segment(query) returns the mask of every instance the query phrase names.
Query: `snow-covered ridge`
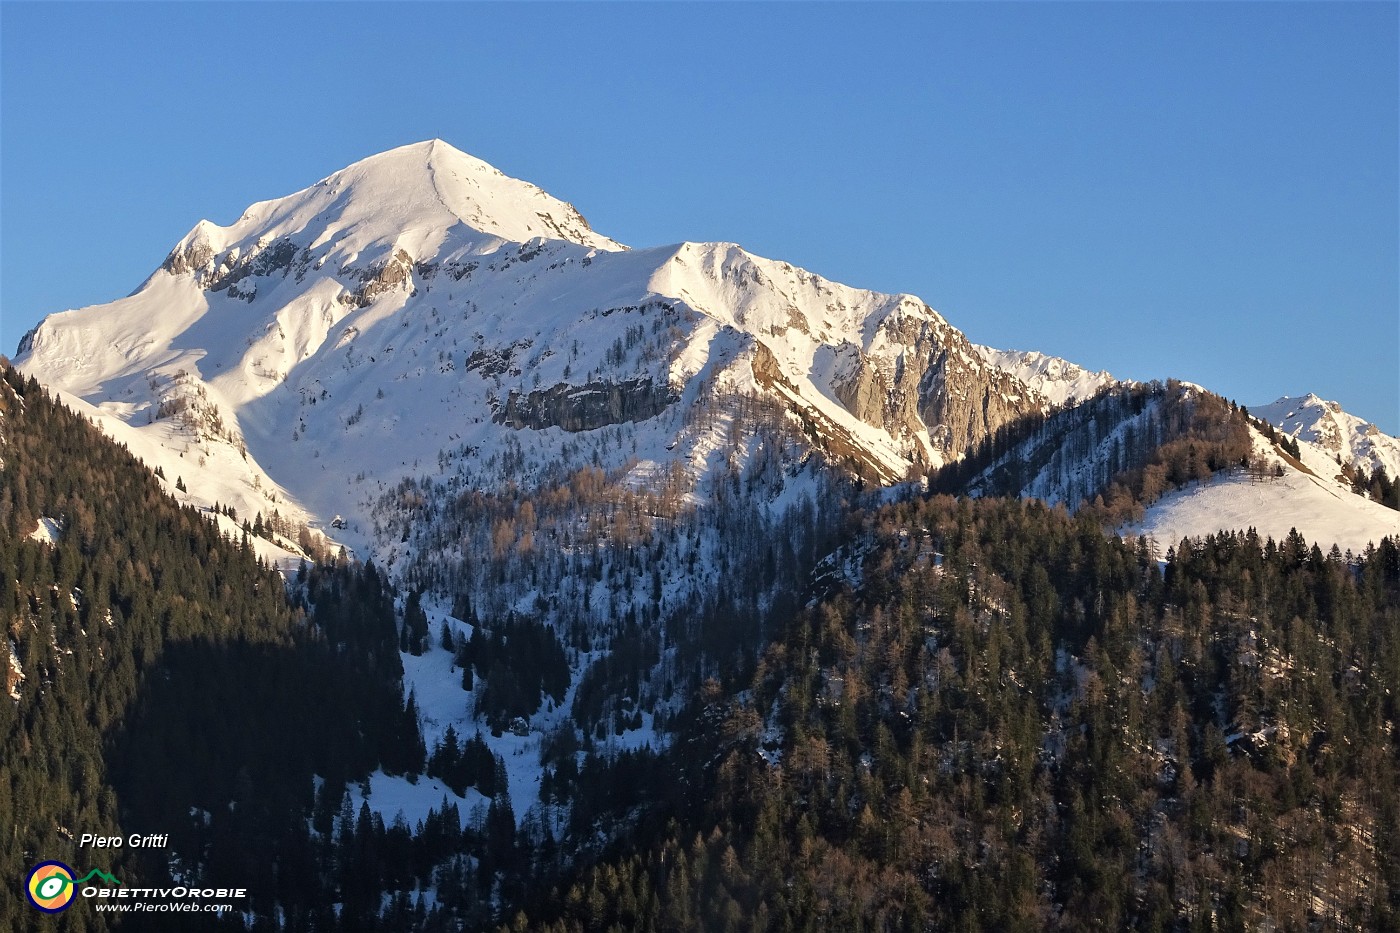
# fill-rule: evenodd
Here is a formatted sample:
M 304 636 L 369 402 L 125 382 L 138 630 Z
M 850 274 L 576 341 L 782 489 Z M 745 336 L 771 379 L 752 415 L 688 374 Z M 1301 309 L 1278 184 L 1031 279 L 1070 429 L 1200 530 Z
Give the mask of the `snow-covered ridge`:
M 700 400 L 756 394 L 776 399 L 819 449 L 887 483 L 953 458 L 1003 422 L 1046 404 L 1020 381 L 985 361 L 958 330 L 918 298 L 851 288 L 728 243 L 695 243 L 631 250 L 591 230 L 574 208 L 437 140 L 367 158 L 293 195 L 252 205 L 229 227 L 200 221 L 135 294 L 108 304 L 52 315 L 23 342 L 16 365 L 139 433 L 150 435 L 170 455 L 147 460 L 184 479 L 193 496 L 256 515 L 271 494 L 313 519 L 354 514 L 373 496 L 363 483 L 388 484 L 470 456 L 484 459 L 526 436 L 543 462 L 567 457 L 568 435 L 623 424 L 634 448 L 609 451 L 619 465 L 631 454 L 653 474 L 672 461 L 700 474 L 722 463 L 693 449 L 701 433 L 687 420 Z M 500 459 L 492 469 L 497 480 L 516 480 Z
M 1250 407 L 1250 413 L 1273 425 L 1284 433 L 1313 446 L 1334 463 L 1351 464 L 1370 473 L 1383 466 L 1391 479 L 1400 478 L 1400 439 L 1384 434 L 1374 425 L 1344 411 L 1338 403 L 1324 400 L 1313 394 L 1300 397 L 1284 396 L 1270 404 Z
M 1087 399 L 1106 386 L 1114 384 L 1117 380 L 1106 371 L 1093 372 L 1066 360 L 1034 351 L 1000 350 L 981 345 L 974 345 L 978 353 L 990 364 L 1014 376 L 1029 386 L 1055 406 L 1074 405 Z

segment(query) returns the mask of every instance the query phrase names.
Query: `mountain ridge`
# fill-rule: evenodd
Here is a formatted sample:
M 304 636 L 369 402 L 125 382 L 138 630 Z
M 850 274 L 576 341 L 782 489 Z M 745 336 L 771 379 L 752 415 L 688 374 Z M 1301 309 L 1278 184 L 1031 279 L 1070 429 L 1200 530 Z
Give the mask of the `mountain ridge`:
M 774 401 L 814 452 L 883 485 L 953 462 L 1017 420 L 1080 404 L 1119 381 L 1035 351 L 1001 351 L 975 344 L 920 298 L 853 288 L 730 243 L 683 243 L 632 250 L 592 229 L 574 207 L 439 140 L 426 140 L 362 159 L 290 195 L 254 203 L 228 227 L 198 221 L 136 292 L 121 300 L 52 315 L 22 340 L 17 365 L 91 408 L 113 433 L 144 434 L 155 465 L 183 480 L 193 501 L 233 506 L 246 515 L 275 509 L 291 522 L 325 527 L 334 516 L 351 516 L 345 542 L 361 555 L 391 545 L 352 519 L 369 511 L 379 491 L 432 468 L 480 488 L 531 480 L 552 462 L 620 469 L 636 484 L 678 467 L 695 482 L 748 456 L 747 441 L 723 438 L 711 412 L 751 393 Z M 1303 456 L 1316 472 L 1341 453 L 1312 444 Z M 626 426 L 622 446 L 597 446 L 596 431 Z M 1362 457 L 1365 436 L 1345 449 Z
M 1311 599 L 1295 578 L 1383 597 L 1360 577 L 1393 574 L 1395 543 L 1363 544 L 1400 526 L 1400 514 L 1358 497 L 1328 475 L 1336 461 L 1306 439 L 1294 445 L 1226 399 L 1184 382 L 1127 383 L 1042 354 L 981 348 L 919 298 L 852 288 L 726 242 L 628 249 L 580 227 L 513 241 L 537 197 L 428 142 L 391 151 L 251 210 L 228 228 L 198 223 L 133 296 L 49 317 L 26 342 L 20 365 L 58 398 L 126 444 L 184 505 L 203 505 L 232 549 L 281 564 L 282 584 L 260 589 L 321 612 L 341 605 L 359 620 L 319 645 L 379 667 L 387 740 L 338 781 L 302 775 L 286 827 L 386 855 L 370 876 L 325 847 L 335 869 L 307 879 L 349 926 L 390 925 L 381 883 L 403 859 L 387 840 L 449 838 L 393 885 L 462 927 L 483 928 L 595 859 L 604 860 L 689 793 L 734 802 L 722 786 L 791 789 L 791 829 L 767 851 L 791 853 L 818 798 L 837 853 L 876 854 L 929 816 L 926 849 L 966 860 L 955 876 L 978 885 L 990 865 L 940 803 L 961 800 L 981 820 L 986 789 L 1003 804 L 1004 853 L 1021 852 L 1023 814 L 1045 814 L 1045 879 L 1003 862 L 1051 919 L 1066 910 L 1062 852 L 1080 859 L 1086 892 L 1102 888 L 1074 771 L 1103 761 L 1088 742 L 1133 749 L 1100 769 L 1105 782 L 1137 774 L 1141 833 L 1130 836 L 1100 819 L 1125 867 L 1153 848 L 1164 811 L 1192 833 L 1192 802 L 1222 801 L 1207 783 L 1231 759 L 1251 769 L 1254 752 L 1323 756 L 1327 715 L 1265 716 L 1273 675 L 1327 658 L 1321 681 L 1369 716 L 1384 706 L 1353 691 L 1346 657 L 1317 636 L 1347 622 L 1356 602 Z M 1346 532 L 1353 557 L 1309 556 L 1296 517 L 1316 506 L 1328 534 L 1343 510 L 1366 519 Z M 437 165 L 505 186 L 497 214 L 442 200 Z M 76 500 L 35 503 L 21 530 L 79 519 L 44 547 L 78 548 L 84 489 Z M 75 645 L 23 626 L 22 694 L 38 681 L 40 652 Z M 951 904 L 924 854 L 910 851 L 903 889 Z M 1237 597 L 1189 582 L 1259 553 Z M 231 790 L 174 813 L 202 833 L 209 813 L 233 814 Z M 38 580 L 31 605 L 80 608 L 78 589 L 50 587 Z M 1107 717 L 1146 700 L 1158 716 L 1126 734 Z M 185 703 L 155 677 L 150 710 L 182 714 Z M 203 696 L 202 655 L 182 664 L 181 692 Z M 1131 795 L 1103 784 L 1094 806 L 1115 818 Z M 793 892 L 787 865 L 760 857 L 774 871 L 774 905 Z M 159 739 L 159 756 L 132 759 L 159 772 L 181 747 Z M 344 727 L 358 720 L 313 700 L 307 711 Z M 850 861 L 823 864 L 813 877 L 846 879 Z M 735 880 L 735 858 L 715 850 L 713 863 Z M 210 763 L 229 779 L 216 743 L 204 743 Z M 1214 535 L 1241 515 L 1252 532 Z M 1373 637 L 1352 644 L 1391 663 Z M 683 839 L 724 838 L 687 824 Z M 1238 849 L 1206 844 L 1232 867 Z M 1239 676 L 1213 665 L 1237 654 Z M 1220 704 L 1227 681 L 1239 711 Z
M 1345 411 L 1339 403 L 1322 399 L 1315 394 L 1309 393 L 1301 397 L 1284 396 L 1266 405 L 1251 406 L 1251 412 L 1274 426 L 1289 436 L 1307 442 L 1343 465 L 1364 469 L 1369 473 L 1383 467 L 1392 479 L 1400 477 L 1400 439 L 1385 434 L 1375 425 Z
M 684 460 L 685 417 L 672 410 L 679 401 L 694 406 L 697 393 L 761 393 L 777 398 L 822 450 L 840 450 L 881 483 L 954 458 L 999 424 L 1050 403 L 1011 374 L 985 361 L 960 332 L 918 298 L 854 289 L 728 243 L 688 243 L 632 250 L 591 230 L 574 208 L 437 140 L 370 156 L 290 195 L 253 204 L 230 226 L 199 221 L 136 293 L 114 302 L 51 316 L 22 341 L 17 364 L 137 430 L 183 417 L 190 447 L 209 462 L 219 443 L 237 452 L 247 486 L 284 489 L 309 521 L 348 512 L 363 504 L 293 488 L 304 467 L 282 447 L 314 438 L 313 460 L 347 463 L 371 436 L 392 441 L 402 453 L 395 476 L 447 450 L 426 435 L 404 442 L 402 429 L 423 406 L 479 450 L 504 442 L 488 423 L 520 431 L 573 433 L 674 415 L 641 459 L 652 463 Z M 415 390 L 397 406 L 375 405 L 405 382 Z M 242 495 L 241 511 L 259 507 L 259 496 Z M 184 476 L 192 491 L 202 486 L 197 476 Z

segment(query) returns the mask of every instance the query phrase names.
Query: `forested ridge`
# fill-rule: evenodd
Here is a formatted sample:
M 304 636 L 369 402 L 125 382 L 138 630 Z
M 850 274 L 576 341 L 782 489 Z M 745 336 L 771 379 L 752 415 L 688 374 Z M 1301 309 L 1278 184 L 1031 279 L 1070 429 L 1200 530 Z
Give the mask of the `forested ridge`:
M 1390 539 L 1361 556 L 1325 554 L 1294 536 L 1280 543 L 1232 533 L 1178 545 L 1161 568 L 1143 544 L 1107 538 L 1093 521 L 1029 502 L 936 498 L 868 513 L 862 527 L 874 542 L 858 578 L 798 614 L 744 678 L 709 685 L 675 747 L 673 781 L 685 790 L 659 822 L 511 925 L 511 929 L 726 930 L 1088 930 L 1400 929 L 1400 744 L 1395 729 L 1400 693 L 1400 551 Z
M 129 885 L 182 883 L 248 887 L 253 900 L 237 906 L 268 917 L 279 903 L 290 921 L 329 908 L 346 880 L 330 850 L 331 832 L 312 844 L 313 773 L 322 779 L 324 806 L 337 812 L 343 800 L 330 792 L 374 768 L 422 770 L 423 751 L 416 720 L 403 711 L 392 594 L 374 569 L 330 565 L 307 570 L 293 585 L 256 559 L 247 542 L 231 542 L 198 510 L 178 506 L 134 457 L 6 365 L 0 385 L 0 576 L 6 584 L 0 664 L 7 696 L 0 699 L 0 856 L 11 897 L 0 898 L 0 929 L 107 929 L 118 917 L 81 906 L 54 917 L 33 911 L 18 892 L 30 866 L 45 859 L 103 868 Z M 77 849 L 82 834 L 170 833 L 170 850 Z M 147 914 L 131 929 L 214 927 L 212 919 Z M 43 518 L 57 531 L 48 542 L 31 536 Z
M 1161 562 L 1146 542 L 1105 535 L 1103 524 L 1162 488 L 1242 465 L 1241 411 L 1212 397 L 1160 406 L 1151 447 L 1082 482 L 1108 494 L 1072 515 L 1034 500 L 911 495 L 886 505 L 844 491 L 770 521 L 743 509 L 688 518 L 676 498 L 630 496 L 597 471 L 563 477 L 542 497 L 523 491 L 440 500 L 406 488 L 417 509 L 452 508 L 478 540 L 451 567 L 411 564 L 403 594 L 374 565 L 332 560 L 280 575 L 195 509 L 178 506 L 137 460 L 7 366 L 0 388 L 0 565 L 6 590 L 0 642 L 0 831 L 11 892 L 40 859 L 106 869 L 125 882 L 247 886 L 238 917 L 145 916 L 124 925 L 83 905 L 49 918 L 16 897 L 0 899 L 0 929 L 527 930 L 1105 930 L 1400 929 L 1400 548 L 1390 539 L 1358 555 L 1239 533 L 1174 543 Z M 503 763 L 483 739 L 574 691 L 568 726 L 542 741 L 540 812 L 516 819 Z M 423 745 L 415 698 L 402 690 L 405 660 L 446 648 L 481 726 Z M 453 793 L 414 826 L 353 805 L 351 791 L 373 771 L 442 781 Z M 1060 416 L 1036 427 L 1048 442 L 1098 443 L 1170 393 L 1151 388 L 1104 401 L 1098 426 Z M 513 579 L 563 582 L 550 594 L 577 623 L 561 627 L 507 607 L 488 585 Z M 454 615 L 473 622 L 469 638 L 430 630 L 422 604 L 438 573 L 456 581 Z M 671 733 L 665 750 L 608 751 L 603 737 L 635 728 L 654 709 Z M 169 850 L 77 850 L 80 833 L 170 832 Z M 775 457 L 719 483 L 715 492 L 741 504 L 748 487 L 792 479 Z M 723 555 L 720 575 L 681 589 L 659 575 L 704 566 L 707 549 Z M 568 660 L 605 639 L 610 648 L 572 684 Z M 694 667 L 711 674 L 695 691 L 679 674 Z M 548 561 L 535 558 L 555 536 L 569 545 Z M 604 592 L 617 613 L 589 607 Z
M 1164 382 L 1114 384 L 1076 406 L 1044 414 L 1029 414 L 1003 427 L 964 458 L 931 473 L 929 487 L 935 493 L 1036 497 L 1092 510 L 1103 524 L 1113 526 L 1142 518 L 1142 511 L 1167 493 L 1230 470 L 1264 471 L 1264 465 L 1252 447 L 1248 412 L 1227 399 L 1171 379 Z M 1279 452 L 1298 457 L 1298 450 L 1266 424 L 1255 423 Z

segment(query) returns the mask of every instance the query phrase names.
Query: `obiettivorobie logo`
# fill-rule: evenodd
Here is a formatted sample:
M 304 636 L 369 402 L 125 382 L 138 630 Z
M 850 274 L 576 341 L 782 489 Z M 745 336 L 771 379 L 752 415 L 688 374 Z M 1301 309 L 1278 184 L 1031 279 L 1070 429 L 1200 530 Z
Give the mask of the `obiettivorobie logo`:
M 105 871 L 94 868 L 81 878 L 76 878 L 74 870 L 62 862 L 50 860 L 40 863 L 30 873 L 26 881 L 25 892 L 29 901 L 34 908 L 47 913 L 58 913 L 71 906 L 78 886 L 97 878 L 107 884 L 120 886 L 121 882 Z
M 100 911 L 107 910 L 123 912 L 197 912 L 224 913 L 235 910 L 233 901 L 248 897 L 248 889 L 240 887 L 200 887 L 184 885 L 158 887 L 128 886 L 103 869 L 93 868 L 81 877 L 64 862 L 47 860 L 33 867 L 25 881 L 25 895 L 34 909 L 47 913 L 58 913 L 69 908 L 78 897 L 88 900 Z

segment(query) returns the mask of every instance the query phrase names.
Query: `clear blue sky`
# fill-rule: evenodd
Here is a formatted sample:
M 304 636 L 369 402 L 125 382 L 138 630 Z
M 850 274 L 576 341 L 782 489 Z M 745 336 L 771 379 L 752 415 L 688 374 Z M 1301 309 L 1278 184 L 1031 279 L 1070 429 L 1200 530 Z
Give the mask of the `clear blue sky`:
M 722 238 L 856 286 L 917 293 L 979 343 L 1047 351 L 1127 378 L 1184 377 L 1247 404 L 1312 390 L 1400 434 L 1400 280 L 1396 4 L 446 4 L 30 4 L 1 2 L 0 349 L 11 354 L 21 334 L 47 313 L 128 294 L 200 217 L 229 224 L 250 202 L 294 192 L 358 158 L 404 143 L 437 136 L 575 204 L 601 232 L 636 246 Z

